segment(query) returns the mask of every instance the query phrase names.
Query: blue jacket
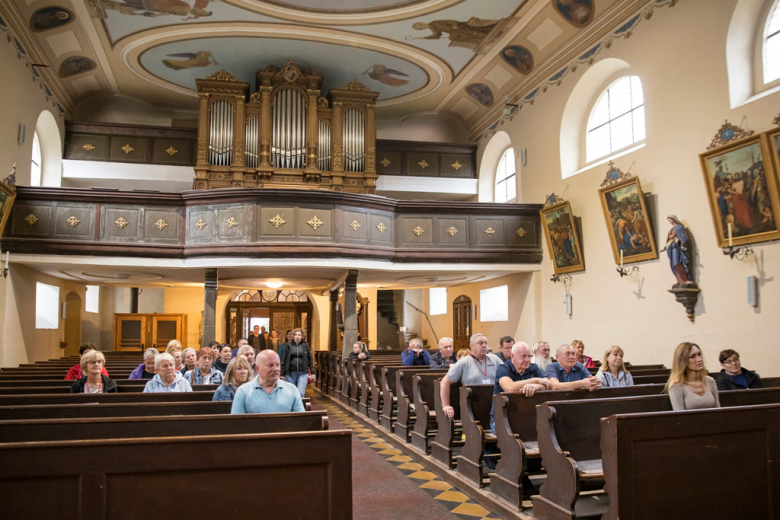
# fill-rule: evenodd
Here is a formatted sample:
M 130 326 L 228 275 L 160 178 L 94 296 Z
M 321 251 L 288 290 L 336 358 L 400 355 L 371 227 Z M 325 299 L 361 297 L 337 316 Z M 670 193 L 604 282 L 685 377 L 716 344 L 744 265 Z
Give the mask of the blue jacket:
M 214 394 L 212 401 L 233 401 L 235 394 L 236 390 L 232 384 L 227 385 L 223 384 L 217 388 Z
M 414 366 L 418 365 L 425 366 L 430 366 L 430 355 L 426 350 L 422 350 L 419 356 L 415 356 L 413 351 L 407 350 L 401 353 L 402 361 L 403 366 Z

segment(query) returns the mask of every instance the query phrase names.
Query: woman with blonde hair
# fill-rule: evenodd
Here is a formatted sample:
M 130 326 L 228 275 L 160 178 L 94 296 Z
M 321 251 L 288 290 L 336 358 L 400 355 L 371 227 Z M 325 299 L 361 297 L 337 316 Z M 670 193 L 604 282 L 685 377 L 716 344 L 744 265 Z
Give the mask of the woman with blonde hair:
M 116 381 L 102 374 L 105 363 L 105 358 L 102 352 L 95 350 L 88 350 L 82 357 L 80 361 L 80 366 L 83 376 L 72 384 L 70 393 L 114 393 L 118 392 L 118 387 Z
M 574 347 L 576 356 L 576 361 L 582 364 L 587 368 L 595 368 L 596 365 L 591 357 L 584 355 L 584 343 L 580 340 L 575 340 L 571 341 L 571 346 Z
M 218 387 L 213 396 L 213 401 L 233 401 L 236 392 L 239 386 L 248 382 L 252 379 L 254 375 L 249 362 L 245 356 L 237 356 L 228 363 L 223 380 L 223 384 Z
M 182 343 L 178 340 L 175 339 L 170 341 L 167 345 L 165 352 L 170 354 L 174 357 L 175 365 L 175 371 L 178 372 L 182 369 Z
M 624 361 L 624 352 L 620 346 L 613 346 L 606 350 L 602 364 L 596 376 L 602 383 L 602 388 L 620 387 L 633 386 L 633 380 L 631 375 L 625 366 Z
M 669 379 L 663 391 L 668 393 L 674 410 L 685 410 L 709 408 L 716 408 L 720 407 L 717 388 L 715 380 L 709 376 L 705 367 L 702 352 L 698 345 L 690 342 L 685 342 L 678 345 L 675 351 Z

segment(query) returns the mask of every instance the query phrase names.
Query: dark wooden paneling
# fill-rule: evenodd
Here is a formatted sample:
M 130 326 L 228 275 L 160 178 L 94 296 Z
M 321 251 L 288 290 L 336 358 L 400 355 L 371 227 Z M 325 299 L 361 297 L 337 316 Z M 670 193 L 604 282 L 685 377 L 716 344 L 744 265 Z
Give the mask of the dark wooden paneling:
M 148 139 L 144 137 L 135 137 L 117 136 L 111 138 L 109 160 L 116 162 L 148 163 L 147 154 Z
M 93 135 L 74 134 L 68 136 L 65 157 L 67 159 L 84 160 L 109 161 L 109 136 Z

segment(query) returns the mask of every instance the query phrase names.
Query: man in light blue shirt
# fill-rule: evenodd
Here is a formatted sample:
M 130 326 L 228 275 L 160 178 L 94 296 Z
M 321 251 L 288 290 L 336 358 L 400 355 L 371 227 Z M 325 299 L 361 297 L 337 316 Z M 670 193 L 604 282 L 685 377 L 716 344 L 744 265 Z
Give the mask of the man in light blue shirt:
M 256 358 L 256 369 L 258 376 L 249 382 L 244 384 L 237 390 L 232 405 L 231 414 L 260 413 L 278 413 L 301 412 L 305 411 L 299 391 L 297 387 L 280 379 L 281 367 L 279 356 L 273 350 L 267 349 L 260 352 Z
M 576 361 L 575 349 L 571 345 L 563 344 L 556 351 L 556 362 L 549 364 L 545 371 L 545 375 L 551 382 L 554 390 L 567 390 L 582 389 L 592 391 L 602 388 L 601 381 L 596 377 L 592 376 L 587 368 L 582 364 Z

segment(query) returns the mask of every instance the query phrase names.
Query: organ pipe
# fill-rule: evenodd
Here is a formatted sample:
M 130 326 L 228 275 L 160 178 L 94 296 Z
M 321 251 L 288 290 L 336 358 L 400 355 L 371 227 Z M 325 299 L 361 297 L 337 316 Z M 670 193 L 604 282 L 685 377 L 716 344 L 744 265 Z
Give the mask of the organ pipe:
M 306 99 L 299 91 L 289 88 L 278 91 L 275 97 L 272 110 L 272 165 L 277 168 L 303 169 L 306 164 Z
M 209 140 L 209 164 L 214 165 L 232 165 L 232 158 L 234 125 L 234 108 L 232 104 L 225 100 L 217 100 L 212 104 L 211 109 Z
M 325 120 L 321 119 L 318 122 L 318 168 L 322 171 L 331 171 L 331 127 L 327 124 Z
M 245 166 L 252 168 L 256 168 L 258 164 L 259 123 L 259 115 L 253 115 L 246 124 Z
M 360 110 L 354 109 L 346 109 L 344 113 L 343 135 L 344 167 L 345 171 L 361 172 L 365 170 L 365 116 Z

